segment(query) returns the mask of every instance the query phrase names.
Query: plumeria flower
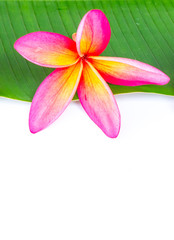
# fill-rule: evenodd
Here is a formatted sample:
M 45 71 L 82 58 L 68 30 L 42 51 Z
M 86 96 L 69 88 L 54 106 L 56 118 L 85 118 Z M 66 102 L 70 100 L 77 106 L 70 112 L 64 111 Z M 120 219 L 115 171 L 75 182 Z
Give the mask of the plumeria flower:
M 15 42 L 14 47 L 24 58 L 38 65 L 52 68 L 56 68 L 41 84 L 37 90 L 32 101 L 29 117 L 29 122 L 30 132 L 35 133 L 44 129 L 58 118 L 69 104 L 77 90 L 78 97 L 84 109 L 88 115 L 101 130 L 108 136 L 112 138 L 117 137 L 120 129 L 120 113 L 114 96 L 107 83 L 129 86 L 136 86 L 146 84 L 155 84 L 162 85 L 168 83 L 169 77 L 159 70 L 147 64 L 134 60 L 116 57 L 107 57 L 99 56 L 105 49 L 109 42 L 111 34 L 110 25 L 104 13 L 100 10 L 91 10 L 85 14 L 81 21 L 75 34 L 73 34 L 73 40 L 60 34 L 41 31 L 30 33 L 20 38 Z

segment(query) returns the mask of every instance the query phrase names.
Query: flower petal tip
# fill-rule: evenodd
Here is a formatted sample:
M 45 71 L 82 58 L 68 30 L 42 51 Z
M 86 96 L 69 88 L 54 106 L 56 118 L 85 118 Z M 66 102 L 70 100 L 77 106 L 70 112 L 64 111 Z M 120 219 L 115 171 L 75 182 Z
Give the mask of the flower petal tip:
M 38 119 L 32 116 L 32 114 L 30 111 L 29 118 L 29 129 L 32 134 L 35 134 L 47 128 L 51 123 L 49 125 L 49 122 L 46 126 L 46 124 L 44 125 L 42 120 L 40 119 Z
M 121 129 L 114 131 L 108 133 L 104 132 L 107 137 L 112 138 L 117 138 L 119 134 L 120 130 Z
M 36 134 L 38 131 L 31 130 L 33 129 L 29 127 L 29 129 L 32 134 Z
M 13 46 L 16 51 L 20 54 L 20 44 L 21 46 L 20 42 L 20 38 L 16 40 Z
M 168 75 L 164 74 L 164 79 L 161 85 L 165 85 L 169 83 L 170 79 L 170 77 Z
M 116 124 L 110 127 L 112 128 L 106 129 L 102 129 L 102 126 L 101 129 L 105 134 L 107 136 L 110 138 L 117 138 L 119 134 L 121 126 L 121 119 L 120 112 L 117 120 L 118 121 L 114 123 Z
M 42 130 L 43 129 L 38 128 L 40 127 L 35 126 L 35 125 L 30 116 L 29 117 L 29 129 L 32 134 L 35 134 Z
M 169 83 L 170 79 L 170 77 L 160 70 L 155 68 L 156 67 L 152 67 L 157 71 L 156 74 L 156 75 L 153 82 L 152 83 L 152 84 L 161 85 L 165 85 Z

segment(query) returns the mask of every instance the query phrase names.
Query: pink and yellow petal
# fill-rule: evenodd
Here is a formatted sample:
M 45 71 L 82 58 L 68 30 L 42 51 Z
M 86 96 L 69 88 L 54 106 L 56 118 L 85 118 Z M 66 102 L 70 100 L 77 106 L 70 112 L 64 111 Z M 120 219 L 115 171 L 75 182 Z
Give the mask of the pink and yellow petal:
M 84 65 L 82 74 L 80 82 L 77 91 L 79 98 L 80 101 L 83 107 L 89 116 L 100 129 L 108 136 L 112 138 L 113 138 L 117 137 L 120 129 L 120 115 L 118 107 L 114 97 L 109 87 L 99 74 L 90 63 L 86 62 L 86 64 L 84 61 Z
M 168 83 L 170 79 L 167 75 L 158 69 L 152 66 L 145 63 L 139 62 L 140 61 L 130 59 L 114 57 L 91 57 L 88 59 L 94 67 L 98 70 L 101 75 L 105 80 L 106 81 L 112 84 L 130 86 L 135 86 L 147 84 L 152 84 L 163 85 Z
M 41 32 L 35 32 L 27 34 L 20 38 L 15 42 L 14 47 L 23 57 L 32 62 L 39 65 L 47 67 L 51 67 L 55 68 L 60 67 L 71 65 L 77 62 L 78 58 L 78 55 L 76 50 L 76 46 L 75 42 L 71 39 L 65 36 L 55 33 L 48 32 L 44 32 L 40 31 Z
M 77 50 L 80 56 L 87 55 L 99 55 L 104 51 L 108 44 L 110 39 L 111 33 L 111 31 L 109 23 L 104 13 L 100 10 L 92 10 L 85 14 L 85 15 L 82 19 L 77 30 L 76 39 Z
M 29 118 L 29 125 L 31 133 L 35 133 L 45 128 L 57 119 L 65 109 L 68 105 L 72 99 L 76 91 L 80 78 L 82 70 L 82 63 L 78 62 L 77 64 L 66 68 L 61 68 L 57 69 L 50 74 L 41 84 L 37 90 L 34 96 L 31 106 Z

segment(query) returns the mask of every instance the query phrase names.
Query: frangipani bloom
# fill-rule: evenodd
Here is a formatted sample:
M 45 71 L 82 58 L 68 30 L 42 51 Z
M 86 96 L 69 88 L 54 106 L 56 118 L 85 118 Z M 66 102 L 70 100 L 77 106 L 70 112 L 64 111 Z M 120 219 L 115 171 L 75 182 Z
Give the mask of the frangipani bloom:
M 117 137 L 120 129 L 120 113 L 114 96 L 106 82 L 117 85 L 136 86 L 146 84 L 155 84 L 162 85 L 168 83 L 169 77 L 159 70 L 147 64 L 134 60 L 123 58 L 98 56 L 104 51 L 108 44 L 110 39 L 111 33 L 110 25 L 104 13 L 100 10 L 91 10 L 83 17 L 77 29 L 77 33 L 73 34 L 73 40 L 65 36 L 56 33 L 44 32 L 43 31 L 30 33 L 20 38 L 15 42 L 14 47 L 23 57 L 32 62 L 41 66 L 47 67 L 56 68 L 41 84 L 35 94 L 31 106 L 29 118 L 29 125 L 31 133 L 35 133 L 45 128 L 58 118 L 69 104 L 77 90 L 78 96 L 81 103 L 86 112 L 89 116 L 101 129 L 106 135 L 112 138 Z

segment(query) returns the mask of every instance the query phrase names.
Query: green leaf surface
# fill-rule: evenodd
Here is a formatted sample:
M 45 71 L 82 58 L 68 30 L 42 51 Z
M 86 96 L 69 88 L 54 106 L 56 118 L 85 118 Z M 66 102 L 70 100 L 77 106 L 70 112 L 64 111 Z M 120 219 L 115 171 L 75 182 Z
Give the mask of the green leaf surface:
M 41 0 L 37 1 L 21 1 L 0 1 L 0 96 L 28 101 L 31 101 L 34 94 L 38 86 L 53 69 L 40 67 L 27 61 L 14 50 L 13 45 L 18 38 L 28 33 L 36 31 L 45 31 L 56 32 L 71 37 L 76 30 L 81 19 L 86 12 L 92 9 L 101 9 L 106 15 L 110 23 L 112 32 L 110 43 L 102 55 L 109 56 L 115 56 L 136 59 L 154 66 L 158 68 L 170 76 L 171 80 L 167 85 L 163 86 L 149 85 L 134 87 L 130 87 L 111 85 L 110 86 L 114 94 L 133 92 L 152 92 L 170 95 L 174 95 L 174 0 L 124 0 L 96 1 L 92 0 L 84 1 L 45 1 Z M 73 98 L 77 100 L 77 95 Z

